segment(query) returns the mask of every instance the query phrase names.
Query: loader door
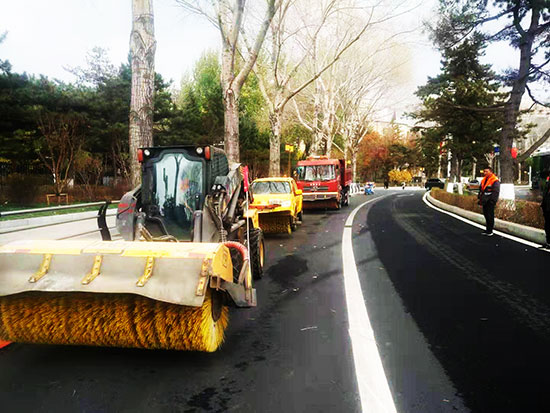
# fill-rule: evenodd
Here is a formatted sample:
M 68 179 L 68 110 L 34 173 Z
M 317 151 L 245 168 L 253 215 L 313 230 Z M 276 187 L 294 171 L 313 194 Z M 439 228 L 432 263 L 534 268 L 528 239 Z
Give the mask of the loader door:
M 192 156 L 185 151 L 180 152 L 163 152 L 157 159 L 151 159 L 146 172 L 150 197 L 144 197 L 147 202 L 144 206 L 147 214 L 146 228 L 155 236 L 164 235 L 162 225 L 172 235 L 179 240 L 191 241 L 191 232 L 193 228 L 194 212 L 202 209 L 205 191 L 205 174 L 204 161 L 200 158 Z

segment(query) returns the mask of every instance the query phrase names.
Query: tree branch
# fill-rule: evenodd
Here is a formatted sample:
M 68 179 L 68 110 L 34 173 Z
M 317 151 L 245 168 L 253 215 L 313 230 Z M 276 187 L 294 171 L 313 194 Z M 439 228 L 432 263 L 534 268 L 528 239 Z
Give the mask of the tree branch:
M 535 103 L 545 107 L 548 108 L 550 108 L 550 105 L 548 104 L 543 103 L 539 101 L 534 97 L 530 88 L 528 84 L 525 85 L 527 86 L 525 86 L 529 96 Z
M 297 116 L 300 122 L 305 128 L 311 132 L 313 132 L 313 127 L 309 125 L 305 122 L 301 116 L 300 111 L 297 104 L 295 100 L 293 100 Z
M 523 153 L 516 158 L 516 162 L 520 163 L 523 162 L 538 148 L 550 137 L 550 127 L 542 136 L 541 138 L 540 138 L 536 141 Z
M 257 35 L 255 43 L 253 47 L 252 52 L 249 56 L 247 61 L 244 65 L 239 73 L 235 78 L 234 82 L 239 91 L 255 63 L 260 49 L 262 45 L 268 29 L 276 11 L 281 5 L 281 0 L 268 0 L 268 5 L 264 19 L 260 30 Z

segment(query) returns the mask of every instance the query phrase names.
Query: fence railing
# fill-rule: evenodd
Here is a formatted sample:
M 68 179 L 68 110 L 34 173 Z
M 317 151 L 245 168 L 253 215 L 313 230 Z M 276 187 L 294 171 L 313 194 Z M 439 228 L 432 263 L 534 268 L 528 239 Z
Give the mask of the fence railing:
M 83 208 L 96 206 L 99 207 L 104 205 L 108 202 L 111 204 L 119 204 L 120 200 L 115 201 L 105 201 L 89 203 L 77 204 L 67 205 L 52 207 L 38 208 L 22 210 L 8 211 L 0 212 L 0 217 L 30 214 L 34 213 L 47 212 L 53 212 L 63 210 Z

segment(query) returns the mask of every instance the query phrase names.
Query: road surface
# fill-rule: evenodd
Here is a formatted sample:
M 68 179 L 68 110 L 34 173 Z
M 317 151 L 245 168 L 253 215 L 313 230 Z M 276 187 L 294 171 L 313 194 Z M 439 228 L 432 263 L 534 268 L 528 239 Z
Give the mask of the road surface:
M 357 205 L 374 200 L 358 210 L 351 227 L 354 255 L 362 293 L 395 407 L 398 412 L 492 412 L 543 411 L 539 406 L 549 385 L 550 314 L 549 254 L 500 237 L 483 238 L 477 228 L 427 207 L 422 200 L 423 190 L 378 190 L 374 196 L 353 196 L 351 206 L 338 211 L 307 212 L 303 224 L 292 236 L 282 235 L 267 237 L 265 277 L 257 283 L 258 308 L 232 310 L 224 347 L 214 354 L 17 344 L 0 349 L 0 404 L 4 411 L 31 412 L 97 411 L 266 412 L 354 412 L 362 410 L 360 386 L 356 377 L 370 374 L 356 368 L 350 339 L 342 260 L 342 237 L 347 216 Z

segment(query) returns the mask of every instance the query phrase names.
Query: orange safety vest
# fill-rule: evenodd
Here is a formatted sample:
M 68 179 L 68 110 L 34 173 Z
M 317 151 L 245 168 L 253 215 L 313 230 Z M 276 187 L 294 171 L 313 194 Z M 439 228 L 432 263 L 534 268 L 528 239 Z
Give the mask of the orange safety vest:
M 492 186 L 498 179 L 495 174 L 493 174 L 488 177 L 484 177 L 481 183 L 481 191 L 483 191 L 485 190 L 487 186 Z

